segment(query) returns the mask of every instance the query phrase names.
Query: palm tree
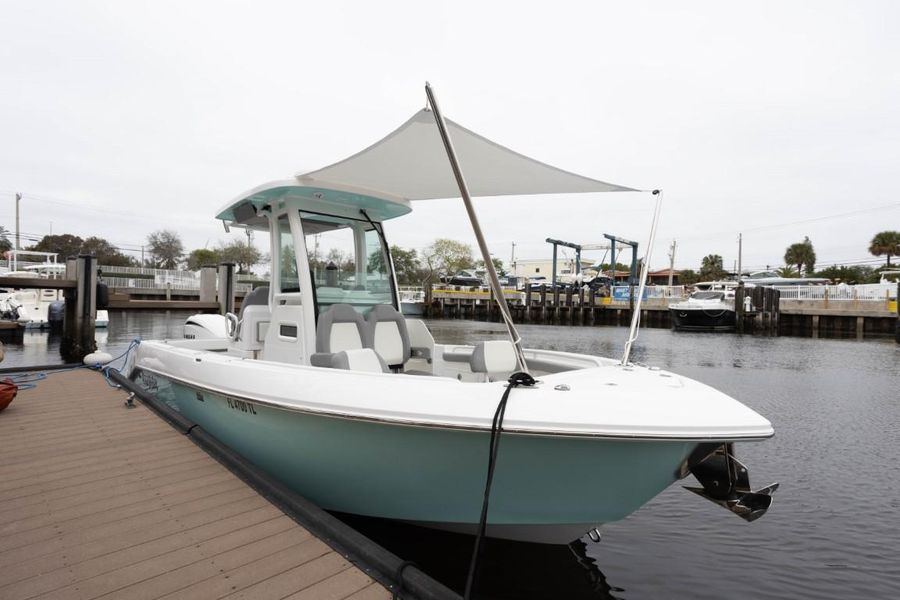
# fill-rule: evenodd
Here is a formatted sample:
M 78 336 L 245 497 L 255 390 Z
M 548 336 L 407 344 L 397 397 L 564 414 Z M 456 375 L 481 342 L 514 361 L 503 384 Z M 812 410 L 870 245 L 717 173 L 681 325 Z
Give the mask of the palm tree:
M 813 246 L 809 238 L 805 237 L 803 242 L 792 244 L 786 250 L 784 257 L 786 265 L 796 265 L 798 274 L 803 273 L 803 267 L 806 266 L 806 273 L 809 274 L 814 271 L 816 256 Z
M 776 269 L 776 274 L 777 272 L 778 277 L 787 278 L 795 277 L 797 274 L 792 266 L 788 265 Z
M 869 252 L 875 256 L 887 255 L 886 267 L 890 269 L 891 263 L 891 256 L 896 256 L 900 255 L 900 231 L 883 231 L 878 233 L 872 238 L 869 248 Z
M 704 257 L 702 260 L 699 276 L 703 279 L 709 279 L 713 280 L 722 278 L 725 274 L 723 266 L 723 260 L 721 256 L 716 254 L 711 254 Z

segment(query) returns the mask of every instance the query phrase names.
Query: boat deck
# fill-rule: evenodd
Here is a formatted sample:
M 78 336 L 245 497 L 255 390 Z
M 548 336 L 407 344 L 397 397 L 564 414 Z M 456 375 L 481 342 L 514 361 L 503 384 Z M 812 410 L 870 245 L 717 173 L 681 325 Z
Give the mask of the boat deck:
M 131 409 L 124 408 L 126 393 L 106 385 L 101 375 L 85 370 L 52 373 L 34 389 L 24 390 L 0 416 L 0 597 L 5 600 L 48 599 L 254 598 L 367 599 L 391 598 L 387 590 L 303 528 L 139 402 Z

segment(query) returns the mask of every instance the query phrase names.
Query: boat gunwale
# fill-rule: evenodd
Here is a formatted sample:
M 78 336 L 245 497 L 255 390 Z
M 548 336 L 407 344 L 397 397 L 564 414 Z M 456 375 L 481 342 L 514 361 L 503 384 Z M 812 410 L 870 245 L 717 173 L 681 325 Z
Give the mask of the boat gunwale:
M 267 407 L 301 414 L 366 422 L 385 425 L 490 433 L 490 426 L 480 426 L 372 417 L 347 412 L 308 408 L 237 394 L 217 387 L 199 383 L 165 373 L 153 368 L 135 364 L 128 376 L 133 382 L 137 373 L 145 371 L 196 390 L 210 392 L 221 396 Z M 504 435 L 509 434 L 539 437 L 553 437 L 642 442 L 699 442 L 760 441 L 774 437 L 774 428 L 770 428 L 770 432 L 764 435 L 756 434 L 716 435 L 704 436 L 654 435 L 599 433 L 595 434 L 548 429 L 540 430 L 502 427 Z

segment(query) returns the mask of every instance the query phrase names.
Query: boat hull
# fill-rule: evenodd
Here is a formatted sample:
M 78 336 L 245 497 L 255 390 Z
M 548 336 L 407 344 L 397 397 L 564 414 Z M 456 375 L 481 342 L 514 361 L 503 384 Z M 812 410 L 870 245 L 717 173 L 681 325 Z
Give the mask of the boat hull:
M 416 301 L 400 301 L 401 313 L 405 316 L 412 316 L 419 317 L 423 316 L 425 311 L 424 302 Z
M 402 424 L 296 411 L 243 397 L 232 397 L 137 368 L 131 378 L 286 485 L 327 510 L 408 521 L 452 530 L 472 532 L 479 519 L 484 488 L 489 438 L 488 431 Z M 504 433 L 502 437 L 491 497 L 488 535 L 544 543 L 567 543 L 602 523 L 623 519 L 671 484 L 697 443 L 683 440 L 627 440 L 590 437 Z
M 735 331 L 735 310 L 723 309 L 689 308 L 669 308 L 672 321 L 672 329 L 686 331 Z

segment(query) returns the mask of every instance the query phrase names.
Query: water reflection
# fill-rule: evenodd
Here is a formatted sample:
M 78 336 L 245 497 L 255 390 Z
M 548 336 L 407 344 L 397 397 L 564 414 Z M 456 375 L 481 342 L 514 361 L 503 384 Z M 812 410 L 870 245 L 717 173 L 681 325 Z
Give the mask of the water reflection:
M 478 599 L 493 600 L 508 600 L 513 598 L 590 600 L 619 599 L 622 589 L 611 586 L 588 551 L 595 544 L 587 538 L 565 545 L 537 544 L 487 538 L 484 542 L 475 595 Z M 412 560 L 425 572 L 461 594 L 464 589 L 474 540 L 472 536 L 424 528 L 408 524 L 381 519 L 339 514 L 340 518 L 356 529 L 405 560 Z

